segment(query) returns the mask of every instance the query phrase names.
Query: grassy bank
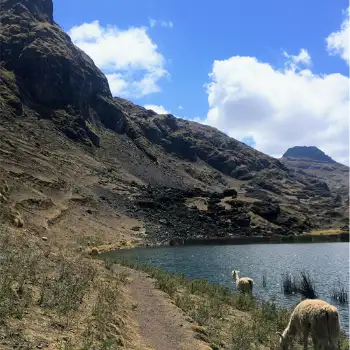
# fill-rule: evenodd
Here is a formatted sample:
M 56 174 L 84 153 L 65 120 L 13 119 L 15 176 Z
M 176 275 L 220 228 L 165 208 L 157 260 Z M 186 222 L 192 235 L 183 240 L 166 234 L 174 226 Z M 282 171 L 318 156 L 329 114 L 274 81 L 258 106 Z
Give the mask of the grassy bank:
M 167 293 L 173 301 L 193 321 L 193 328 L 197 333 L 199 337 L 209 343 L 213 349 L 276 349 L 279 342 L 275 332 L 283 330 L 287 323 L 291 311 L 277 307 L 271 303 L 258 303 L 255 298 L 237 293 L 226 287 L 209 283 L 203 280 L 191 280 L 182 275 L 176 275 L 170 274 L 163 270 L 147 265 L 138 265 L 130 261 L 117 261 L 122 265 L 143 271 L 155 280 L 157 288 Z M 349 342 L 343 334 L 341 344 L 341 350 L 349 349 Z M 301 344 L 294 344 L 295 349 L 302 349 Z M 112 264 L 111 260 L 106 260 L 107 267 Z
M 133 331 L 129 326 L 127 310 L 131 310 L 125 290 L 125 275 L 105 268 L 102 262 L 90 259 L 54 246 L 38 237 L 25 232 L 13 231 L 0 225 L 0 349 L 25 349 L 44 348 L 68 350 L 79 349 L 116 349 L 124 346 L 128 346 L 133 335 Z

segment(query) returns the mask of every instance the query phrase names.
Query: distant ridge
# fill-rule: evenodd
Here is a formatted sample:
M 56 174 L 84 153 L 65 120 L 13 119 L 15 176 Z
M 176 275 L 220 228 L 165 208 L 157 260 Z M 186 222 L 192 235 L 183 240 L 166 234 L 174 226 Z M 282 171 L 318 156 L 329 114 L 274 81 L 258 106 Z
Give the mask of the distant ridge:
M 314 146 L 296 146 L 290 148 L 284 153 L 283 158 L 293 158 L 306 159 L 320 162 L 331 163 L 337 163 L 337 162 L 327 155 L 321 150 L 318 148 Z

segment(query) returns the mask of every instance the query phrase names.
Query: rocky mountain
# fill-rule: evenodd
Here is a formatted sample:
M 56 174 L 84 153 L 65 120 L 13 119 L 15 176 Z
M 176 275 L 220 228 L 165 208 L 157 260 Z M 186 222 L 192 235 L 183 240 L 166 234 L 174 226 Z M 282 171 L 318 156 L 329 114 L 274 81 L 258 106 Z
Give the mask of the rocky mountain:
M 1 46 L 0 57 L 0 136 L 0 197 L 2 217 L 20 227 L 56 237 L 64 234 L 74 239 L 92 231 L 102 237 L 106 232 L 118 239 L 124 235 L 130 235 L 135 239 L 166 242 L 173 238 L 210 237 L 237 235 L 297 234 L 315 227 L 327 227 L 347 224 L 348 213 L 344 208 L 345 197 L 340 200 L 326 182 L 305 172 L 291 170 L 290 164 L 259 152 L 213 128 L 178 118 L 170 114 L 160 115 L 121 98 L 113 97 L 106 78 L 87 55 L 73 44 L 70 38 L 53 20 L 53 5 L 51 0 L 0 0 L 2 23 L 0 31 Z
M 287 150 L 281 159 L 284 164 L 296 172 L 307 175 L 325 182 L 340 201 L 342 200 L 346 206 L 349 204 L 349 167 L 343 164 L 337 162 L 316 147 L 312 146 L 296 146 Z
M 296 146 L 291 148 L 290 148 L 284 153 L 283 158 L 295 159 L 302 160 L 306 160 L 310 162 L 316 162 L 333 164 L 337 162 L 327 155 L 322 151 L 316 147 L 314 146 Z

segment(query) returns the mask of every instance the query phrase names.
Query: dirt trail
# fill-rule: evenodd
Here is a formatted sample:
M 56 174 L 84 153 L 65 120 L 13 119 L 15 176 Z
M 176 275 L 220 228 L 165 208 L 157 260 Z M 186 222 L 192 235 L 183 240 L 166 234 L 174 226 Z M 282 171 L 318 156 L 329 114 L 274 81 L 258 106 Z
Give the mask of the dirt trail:
M 182 313 L 169 299 L 165 293 L 155 288 L 153 279 L 148 278 L 146 274 L 130 270 L 132 280 L 129 286 L 131 295 L 136 305 L 133 316 L 138 323 L 140 328 L 140 334 L 147 349 L 158 350 L 211 350 L 209 346 L 195 338 L 195 333 L 191 328 L 191 324 L 187 321 Z

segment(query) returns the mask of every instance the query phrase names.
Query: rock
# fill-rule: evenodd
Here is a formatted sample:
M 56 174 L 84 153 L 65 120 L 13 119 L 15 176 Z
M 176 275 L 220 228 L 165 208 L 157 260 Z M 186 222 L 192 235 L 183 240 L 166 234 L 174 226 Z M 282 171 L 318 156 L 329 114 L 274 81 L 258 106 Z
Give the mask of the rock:
M 251 211 L 267 220 L 272 221 L 276 219 L 279 215 L 281 211 L 279 206 L 280 205 L 271 203 L 264 201 L 260 201 L 262 202 L 254 202 L 251 207 Z
M 230 175 L 235 178 L 238 179 L 239 179 L 248 174 L 249 172 L 249 170 L 247 166 L 245 165 L 241 165 L 232 171 Z
M 231 188 L 229 189 L 225 189 L 223 192 L 223 196 L 225 197 L 229 197 L 236 198 L 237 196 L 237 191 L 235 189 Z
M 92 247 L 89 254 L 93 256 L 95 256 L 99 254 L 99 250 L 95 247 Z
M 321 162 L 330 163 L 335 163 L 335 161 L 318 148 L 314 146 L 297 146 L 290 148 L 283 154 L 283 158 L 296 158 L 312 160 Z
M 110 92 L 107 79 L 88 56 L 74 45 L 68 36 L 53 20 L 53 7 L 52 0 L 26 0 L 21 4 L 14 5 L 13 1 L 3 0 L 1 4 L 2 8 L 2 22 L 7 24 L 2 27 L 1 59 L 5 69 L 12 71 L 21 79 L 22 89 L 26 90 L 35 104 L 34 106 L 41 106 L 48 111 L 58 111 L 46 113 L 46 117 L 51 118 L 62 131 L 69 137 L 75 140 L 88 141 L 97 146 L 99 141 L 97 136 L 85 122 L 94 120 L 97 113 L 103 125 L 117 132 L 123 131 L 125 118 L 120 108 L 114 101 Z M 15 36 L 10 30 L 17 27 L 22 34 L 21 40 Z M 28 67 L 36 67 L 36 69 L 28 69 Z M 43 111 L 39 109 L 39 113 Z
M 42 239 L 43 241 L 47 241 L 49 239 L 45 236 L 43 236 Z

